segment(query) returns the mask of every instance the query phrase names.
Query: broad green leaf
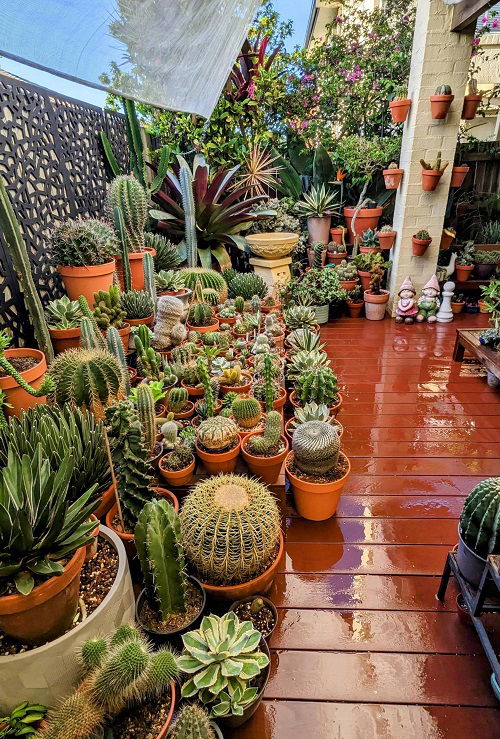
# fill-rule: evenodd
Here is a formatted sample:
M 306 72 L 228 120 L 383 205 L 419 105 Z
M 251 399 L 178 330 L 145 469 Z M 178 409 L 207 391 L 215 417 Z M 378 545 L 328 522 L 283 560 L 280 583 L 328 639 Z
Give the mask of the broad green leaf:
M 28 595 L 32 592 L 34 585 L 34 578 L 29 572 L 25 571 L 21 571 L 14 577 L 16 588 L 22 595 Z
M 198 689 L 207 688 L 211 687 L 217 680 L 220 671 L 220 667 L 219 663 L 213 663 L 201 671 L 194 675 L 194 681 Z

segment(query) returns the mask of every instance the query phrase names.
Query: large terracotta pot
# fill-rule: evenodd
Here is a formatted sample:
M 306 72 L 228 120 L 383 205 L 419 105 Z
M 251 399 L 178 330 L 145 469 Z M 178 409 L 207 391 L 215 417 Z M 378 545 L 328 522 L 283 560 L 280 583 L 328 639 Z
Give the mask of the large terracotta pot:
M 68 329 L 55 329 L 49 328 L 49 332 L 54 350 L 55 354 L 59 354 L 68 349 L 78 348 L 80 344 L 81 328 L 79 327 Z
M 85 561 L 86 547 L 84 546 L 76 550 L 60 575 L 52 577 L 34 588 L 28 596 L 19 594 L 0 597 L 0 629 L 9 636 L 29 645 L 38 645 L 61 636 L 72 624 L 78 605 L 81 570 Z
M 452 173 L 450 183 L 450 188 L 456 188 L 461 187 L 469 171 L 469 166 L 465 165 L 459 166 L 453 166 Z
M 463 106 L 461 116 L 461 120 L 472 120 L 476 117 L 476 113 L 479 106 L 481 102 L 482 95 L 478 93 L 476 94 L 469 94 L 464 97 Z
M 108 292 L 113 280 L 116 263 L 114 259 L 101 265 L 78 267 L 71 267 L 58 265 L 57 269 L 62 279 L 67 294 L 71 301 L 77 300 L 81 294 L 85 297 L 90 306 L 93 306 L 94 297 L 94 293 L 100 290 Z
M 361 282 L 361 286 L 364 292 L 370 288 L 371 277 L 371 273 L 360 270 L 358 270 L 358 274 Z
M 140 291 L 144 290 L 145 286 L 143 262 L 144 254 L 148 251 L 153 257 L 157 254 L 154 249 L 146 247 L 144 252 L 133 252 L 128 254 L 130 266 L 132 289 Z M 120 257 L 116 257 L 116 270 L 122 291 L 124 288 L 122 261 Z
M 412 252 L 414 256 L 423 256 L 431 242 L 432 242 L 432 238 L 426 239 L 418 239 L 414 234 L 412 237 Z
M 394 231 L 380 231 L 376 233 L 379 241 L 381 250 L 390 250 L 394 243 L 397 233 Z
M 344 455 L 348 463 L 348 469 L 343 477 L 333 482 L 321 484 L 309 482 L 301 479 L 290 472 L 289 466 L 293 460 L 293 452 L 289 452 L 285 462 L 286 474 L 290 482 L 294 498 L 295 506 L 299 514 L 305 519 L 318 521 L 325 520 L 334 515 L 344 486 L 350 471 L 350 463 L 348 458 Z
M 382 207 L 378 206 L 374 208 L 361 208 L 358 213 L 355 224 L 355 234 L 361 237 L 364 231 L 371 229 L 376 230 L 383 211 Z M 351 228 L 351 224 L 355 211 L 355 207 L 344 207 L 344 215 L 349 234 L 349 241 L 353 243 L 353 233 Z
M 20 416 L 23 409 L 26 410 L 39 404 L 46 405 L 46 395 L 38 398 L 28 393 L 18 384 L 16 380 L 8 375 L 0 377 L 0 390 L 4 391 L 7 397 L 7 402 L 12 405 L 12 408 L 4 407 L 8 416 Z M 46 374 L 47 366 L 44 353 L 36 349 L 24 348 L 14 348 L 4 350 L 5 358 L 9 360 L 16 358 L 23 358 L 30 357 L 38 360 L 36 365 L 20 373 L 21 377 L 33 387 L 36 389 L 42 384 Z
M 369 291 L 364 291 L 365 309 L 365 315 L 368 320 L 383 320 L 385 316 L 385 308 L 389 298 L 389 290 L 382 290 L 380 294 L 373 294 Z
M 111 484 L 106 491 L 102 494 L 100 503 L 94 514 L 98 519 L 104 517 L 109 510 L 116 501 L 115 492 L 113 484 Z
M 203 583 L 202 584 L 208 596 L 218 601 L 222 600 L 231 602 L 242 599 L 261 593 L 265 594 L 271 587 L 284 552 L 284 540 L 282 532 L 280 530 L 279 541 L 279 549 L 275 560 L 271 564 L 262 574 L 251 580 L 241 584 L 228 586 L 219 586 Z
M 247 464 L 252 475 L 259 477 L 265 483 L 269 485 L 276 483 L 282 467 L 283 462 L 289 450 L 288 440 L 283 435 L 279 438 L 284 445 L 284 450 L 279 454 L 271 457 L 257 456 L 250 453 L 247 449 L 248 439 L 252 436 L 258 435 L 260 436 L 265 432 L 261 431 L 254 431 L 246 435 L 241 447 L 243 457 Z
M 162 468 L 162 461 L 168 455 L 164 455 L 159 462 L 158 468 L 161 476 L 171 485 L 175 487 L 187 485 L 191 483 L 195 467 L 195 461 L 194 457 L 189 467 L 179 470 L 172 471 Z
M 193 326 L 186 321 L 186 327 L 187 331 L 194 331 L 200 334 L 217 331 L 219 328 L 219 321 L 215 320 L 212 324 L 206 326 L 196 327 L 198 326 Z
M 396 123 L 405 122 L 409 111 L 411 106 L 411 99 L 406 99 L 402 100 L 396 100 L 389 102 L 389 106 L 393 122 Z
M 197 441 L 195 446 L 197 454 L 203 464 L 205 469 L 209 475 L 215 475 L 221 473 L 228 474 L 234 472 L 241 447 L 241 442 L 239 438 L 237 445 L 232 449 L 226 452 L 218 453 L 213 453 L 207 452 L 201 449 Z
M 310 243 L 321 242 L 327 244 L 329 240 L 329 233 L 331 221 L 331 216 L 324 216 L 320 217 L 311 217 L 307 218 L 307 223 L 310 239 Z
M 467 281 L 469 278 L 475 266 L 464 266 L 456 264 L 455 267 L 457 281 Z
M 422 170 L 422 191 L 434 191 L 436 188 L 441 178 L 443 173 L 442 171 L 428 170 Z
M 442 94 L 440 95 L 434 95 L 430 96 L 431 108 L 431 115 L 432 119 L 436 120 L 440 120 L 445 119 L 447 115 L 452 102 L 454 98 L 454 94 Z
M 386 189 L 397 189 L 401 183 L 404 172 L 404 169 L 388 169 L 382 171 L 384 179 Z

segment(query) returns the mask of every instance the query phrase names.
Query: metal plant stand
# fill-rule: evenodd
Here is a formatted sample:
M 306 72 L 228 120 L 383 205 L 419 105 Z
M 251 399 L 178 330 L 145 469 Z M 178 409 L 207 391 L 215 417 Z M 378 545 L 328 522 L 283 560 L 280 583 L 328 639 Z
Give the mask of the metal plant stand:
M 500 663 L 487 631 L 482 620 L 481 615 L 489 613 L 500 613 L 500 555 L 488 555 L 479 587 L 476 591 L 461 574 L 457 564 L 455 551 L 448 553 L 438 592 L 436 597 L 440 601 L 444 600 L 450 576 L 452 572 L 460 590 L 485 653 L 492 669 L 491 680 L 492 688 L 496 696 L 500 701 Z

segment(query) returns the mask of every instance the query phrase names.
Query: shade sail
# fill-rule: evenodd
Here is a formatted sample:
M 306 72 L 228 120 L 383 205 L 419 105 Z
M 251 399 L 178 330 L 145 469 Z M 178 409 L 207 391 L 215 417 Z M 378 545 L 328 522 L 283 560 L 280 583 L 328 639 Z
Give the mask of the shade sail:
M 163 108 L 210 116 L 240 49 L 260 0 L 21 0 L 2 0 L 0 15 L 0 54 L 70 79 Z M 109 80 L 103 80 L 103 74 L 108 75 Z

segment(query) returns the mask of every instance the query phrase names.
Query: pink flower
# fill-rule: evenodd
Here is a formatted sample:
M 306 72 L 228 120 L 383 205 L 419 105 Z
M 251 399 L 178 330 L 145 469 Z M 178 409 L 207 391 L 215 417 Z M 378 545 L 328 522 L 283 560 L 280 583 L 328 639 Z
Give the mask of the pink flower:
M 473 40 L 473 46 L 478 46 L 480 43 L 480 39 L 479 37 L 475 37 Z
M 318 95 L 314 95 L 312 99 L 316 102 L 318 99 L 319 101 L 319 97 Z
M 375 82 L 373 84 L 373 89 L 379 89 L 380 87 L 379 83 Z
M 342 23 L 344 22 L 344 18 L 340 17 L 342 16 L 337 16 L 336 18 L 336 22 L 338 23 Z
M 300 125 L 300 127 L 303 131 L 308 126 L 308 122 L 306 121 L 302 121 Z
M 473 50 L 471 54 L 471 57 L 473 57 L 477 56 L 478 53 L 477 50 Z
M 485 14 L 481 19 L 481 23 L 484 27 L 485 26 L 488 24 L 489 19 L 487 14 Z
M 253 82 L 251 82 L 248 87 L 248 94 L 251 100 L 252 99 L 253 101 L 255 94 L 255 83 Z
M 404 15 L 402 18 L 403 23 L 404 22 L 408 22 L 409 21 L 409 17 L 408 15 Z
M 500 19 L 498 18 L 494 18 L 491 23 L 490 27 L 491 29 L 495 29 L 499 28 L 500 24 Z

